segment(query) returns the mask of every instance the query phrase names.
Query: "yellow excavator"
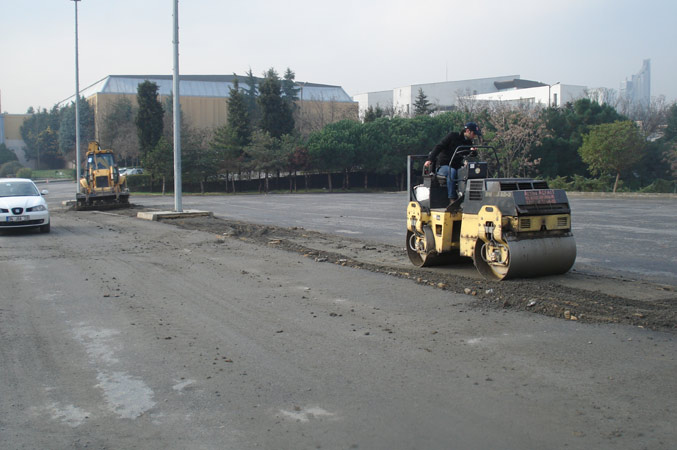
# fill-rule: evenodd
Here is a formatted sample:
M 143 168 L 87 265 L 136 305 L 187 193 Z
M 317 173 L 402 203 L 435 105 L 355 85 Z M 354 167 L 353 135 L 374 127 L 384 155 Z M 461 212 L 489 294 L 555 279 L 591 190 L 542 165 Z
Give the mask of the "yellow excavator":
M 571 227 L 571 211 L 566 192 L 560 189 L 550 189 L 545 181 L 534 179 L 492 177 L 490 171 L 498 174 L 499 162 L 495 149 L 490 146 L 461 146 L 454 150 L 464 156 L 464 164 L 458 171 L 457 179 L 459 198 L 450 205 L 444 178 L 436 174 L 435 167 L 422 167 L 422 183 L 414 185 L 416 168 L 427 159 L 427 155 L 409 155 L 408 160 L 408 177 L 409 199 L 407 210 L 406 248 L 410 261 L 418 267 L 458 263 L 471 259 L 478 270 L 485 278 L 499 280 L 566 273 L 573 266 L 576 256 L 576 246 Z M 478 152 L 492 154 L 496 162 L 491 164 L 478 158 Z
M 106 209 L 129 206 L 129 191 L 126 185 L 126 176 L 120 175 L 113 151 L 102 149 L 97 141 L 90 141 L 86 155 L 86 164 L 83 170 L 83 174 L 79 181 L 79 191 L 76 195 L 76 210 Z

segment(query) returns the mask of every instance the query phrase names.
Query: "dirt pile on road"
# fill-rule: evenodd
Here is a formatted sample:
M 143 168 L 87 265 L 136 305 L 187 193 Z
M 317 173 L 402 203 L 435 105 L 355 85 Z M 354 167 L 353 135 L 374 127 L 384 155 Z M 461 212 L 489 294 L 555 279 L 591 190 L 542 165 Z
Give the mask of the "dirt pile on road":
M 221 239 L 241 239 L 263 246 L 272 246 L 301 254 L 320 262 L 337 264 L 409 279 L 415 282 L 476 297 L 475 305 L 479 307 L 502 308 L 527 311 L 565 319 L 592 322 L 622 323 L 659 330 L 677 331 L 677 298 L 674 287 L 644 284 L 639 281 L 597 278 L 584 285 L 594 285 L 596 290 L 576 288 L 557 281 L 558 277 L 496 282 L 458 274 L 456 270 L 448 268 L 417 268 L 409 264 L 404 248 L 380 244 L 376 245 L 354 239 L 317 233 L 300 228 L 283 228 L 231 221 L 211 217 L 172 220 L 166 221 L 182 228 L 211 232 Z M 635 290 L 648 292 L 644 299 L 623 297 L 604 293 L 604 285 L 617 283 L 634 284 Z M 469 272 L 474 275 L 474 268 Z
M 179 218 L 162 220 L 181 228 L 212 233 L 216 239 L 240 239 L 262 247 L 273 247 L 301 254 L 320 263 L 330 263 L 412 280 L 417 283 L 475 297 L 474 307 L 526 311 L 574 321 L 592 323 L 621 323 L 662 331 L 677 332 L 677 286 L 659 285 L 639 280 L 594 275 L 573 271 L 566 275 L 531 279 L 510 280 L 501 282 L 489 281 L 479 277 L 470 261 L 466 265 L 429 268 L 418 268 L 410 264 L 404 248 L 315 232 L 296 227 L 287 228 L 233 221 L 212 217 Z M 133 208 L 120 213 L 133 216 L 141 209 Z

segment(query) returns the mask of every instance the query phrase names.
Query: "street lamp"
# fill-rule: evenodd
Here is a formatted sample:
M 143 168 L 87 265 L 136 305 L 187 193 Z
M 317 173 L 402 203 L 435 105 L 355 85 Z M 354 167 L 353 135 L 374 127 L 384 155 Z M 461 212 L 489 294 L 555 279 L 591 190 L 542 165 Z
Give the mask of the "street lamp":
M 173 5 L 173 93 L 174 145 L 174 173 L 175 195 L 175 212 L 183 212 L 182 205 L 181 151 L 180 116 L 180 97 L 179 86 L 180 82 L 179 73 L 179 20 L 178 15 L 179 13 L 178 0 L 174 0 Z
M 78 50 L 78 16 L 77 7 L 79 0 L 70 0 L 74 2 L 75 8 L 75 122 L 76 144 L 76 195 L 79 191 L 80 179 L 81 175 L 80 160 L 80 134 L 79 111 L 79 73 Z

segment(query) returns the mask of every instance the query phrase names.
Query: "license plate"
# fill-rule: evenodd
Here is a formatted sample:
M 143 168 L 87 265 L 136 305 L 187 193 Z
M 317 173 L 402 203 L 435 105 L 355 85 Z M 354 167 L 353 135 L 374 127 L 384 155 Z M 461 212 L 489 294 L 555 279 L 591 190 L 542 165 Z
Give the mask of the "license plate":
M 8 217 L 7 218 L 7 222 L 17 222 L 28 221 L 30 220 L 30 216 L 10 216 Z

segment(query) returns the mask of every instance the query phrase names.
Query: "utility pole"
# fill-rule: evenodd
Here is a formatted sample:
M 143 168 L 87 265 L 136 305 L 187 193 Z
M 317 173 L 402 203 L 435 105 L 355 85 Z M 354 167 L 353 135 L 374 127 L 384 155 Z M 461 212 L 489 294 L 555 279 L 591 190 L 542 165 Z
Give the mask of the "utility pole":
M 81 173 L 80 148 L 80 132 L 79 109 L 79 72 L 78 49 L 78 9 L 77 5 L 80 0 L 73 0 L 75 7 L 75 116 L 76 150 L 76 195 L 79 191 Z
M 173 14 L 173 63 L 173 112 L 174 130 L 173 134 L 174 142 L 174 170 L 175 212 L 183 212 L 182 205 L 182 190 L 181 167 L 181 146 L 180 123 L 181 125 L 180 112 L 179 71 L 179 38 L 178 15 L 178 0 L 173 0 L 174 5 Z

